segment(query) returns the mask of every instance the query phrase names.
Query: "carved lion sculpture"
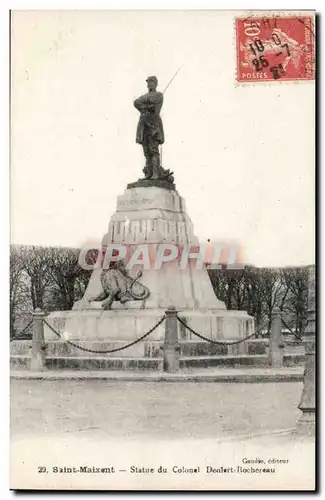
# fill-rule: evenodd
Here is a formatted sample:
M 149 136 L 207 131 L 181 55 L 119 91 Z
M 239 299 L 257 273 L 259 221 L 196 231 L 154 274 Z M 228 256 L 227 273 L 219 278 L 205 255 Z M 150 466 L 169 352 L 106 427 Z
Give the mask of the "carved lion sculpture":
M 143 300 L 147 299 L 150 293 L 148 288 L 136 281 L 143 275 L 140 270 L 135 278 L 128 276 L 126 271 L 122 265 L 116 266 L 102 271 L 100 278 L 103 289 L 103 292 L 93 301 L 101 301 L 103 309 L 110 309 L 114 300 L 124 303 L 130 300 Z
M 76 302 L 73 307 L 73 310 L 98 309 L 96 305 L 97 303 L 99 307 L 106 309 L 110 309 L 114 301 L 120 301 L 122 304 L 128 301 L 137 300 L 145 300 L 149 297 L 150 293 L 149 289 L 144 285 L 137 281 L 142 275 L 142 271 L 139 271 L 134 279 L 129 276 L 122 262 L 113 262 L 108 269 L 102 269 L 99 276 L 100 282 L 100 290 L 96 289 L 95 294 L 93 290 L 86 291 L 82 299 Z

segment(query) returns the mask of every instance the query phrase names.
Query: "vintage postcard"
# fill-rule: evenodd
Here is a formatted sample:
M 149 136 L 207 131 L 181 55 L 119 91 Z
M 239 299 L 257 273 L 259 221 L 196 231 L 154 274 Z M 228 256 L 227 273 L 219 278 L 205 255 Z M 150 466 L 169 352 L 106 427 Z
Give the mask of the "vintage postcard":
M 314 11 L 14 10 L 10 13 L 11 161 L 10 330 L 10 487 L 14 490 L 193 491 L 314 491 L 316 483 L 315 442 L 316 411 L 315 400 L 316 275 L 315 258 L 315 128 L 316 20 Z

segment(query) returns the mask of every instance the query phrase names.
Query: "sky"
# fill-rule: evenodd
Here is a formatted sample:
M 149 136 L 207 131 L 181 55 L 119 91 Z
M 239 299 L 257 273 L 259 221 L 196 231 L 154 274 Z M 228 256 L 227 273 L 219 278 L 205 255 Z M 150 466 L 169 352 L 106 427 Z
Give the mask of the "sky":
M 314 262 L 314 201 L 315 139 L 314 82 L 277 82 L 250 84 L 236 84 L 235 16 L 243 13 L 218 11 L 16 11 L 12 14 L 11 93 L 11 242 L 15 243 L 81 247 L 88 240 L 100 241 L 116 208 L 117 196 L 123 193 L 128 182 L 133 182 L 142 175 L 143 162 L 142 147 L 134 143 L 138 114 L 133 105 L 133 99 L 146 92 L 145 77 L 156 74 L 161 91 L 181 65 L 181 70 L 166 92 L 162 112 L 166 139 L 163 149 L 163 166 L 174 171 L 177 190 L 184 199 L 199 240 L 234 240 L 244 248 L 246 262 L 263 266 L 307 265 Z

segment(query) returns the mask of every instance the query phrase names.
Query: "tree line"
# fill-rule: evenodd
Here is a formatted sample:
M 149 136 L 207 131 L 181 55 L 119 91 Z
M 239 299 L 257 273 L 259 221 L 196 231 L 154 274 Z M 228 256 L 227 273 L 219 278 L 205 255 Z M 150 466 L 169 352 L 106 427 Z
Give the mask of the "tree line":
M 31 311 L 39 308 L 47 312 L 58 310 L 71 310 L 75 301 L 79 300 L 83 295 L 89 280 L 91 272 L 83 269 L 77 264 L 80 250 L 73 248 L 64 248 L 17 245 L 11 245 L 10 250 L 10 327 L 11 335 L 15 334 L 17 320 Z
M 267 332 L 270 332 L 273 312 L 275 308 L 279 308 L 287 326 L 301 338 L 307 322 L 308 296 L 308 267 L 262 268 L 248 266 L 239 270 L 225 269 L 208 271 L 213 287 L 218 298 L 223 301 L 228 309 L 244 310 L 255 319 L 256 328 L 265 324 Z
M 15 335 L 19 318 L 38 307 L 47 312 L 58 310 L 71 310 L 75 301 L 82 298 L 92 272 L 81 268 L 78 263 L 80 249 L 17 245 L 11 245 L 10 252 L 10 327 L 11 335 Z M 270 331 L 272 316 L 275 307 L 279 307 L 283 314 L 287 325 L 301 337 L 305 327 L 307 316 L 308 282 L 308 269 L 304 267 L 266 268 L 259 268 L 252 266 L 247 266 L 242 270 L 221 269 L 208 270 L 212 285 L 217 297 L 226 304 L 227 309 L 244 310 L 254 317 L 257 327 L 266 324 L 266 330 Z M 90 258 L 93 262 L 97 255 L 93 254 Z

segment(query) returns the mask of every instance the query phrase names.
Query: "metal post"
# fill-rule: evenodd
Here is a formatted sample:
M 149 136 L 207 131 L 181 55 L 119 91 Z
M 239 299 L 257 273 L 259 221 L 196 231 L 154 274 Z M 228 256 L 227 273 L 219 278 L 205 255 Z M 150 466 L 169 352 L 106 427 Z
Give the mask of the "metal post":
M 296 434 L 315 436 L 315 371 L 315 346 L 316 324 L 315 316 L 316 300 L 316 286 L 315 265 L 309 266 L 308 273 L 308 322 L 303 337 L 303 341 L 305 345 L 305 352 L 306 358 L 304 376 L 304 384 L 300 402 L 298 407 L 302 412 L 301 416 L 296 425 Z
M 271 336 L 270 334 L 269 351 L 268 356 L 269 364 L 273 367 L 283 367 L 283 348 L 284 346 L 282 332 L 282 325 L 280 313 L 280 309 L 277 307 L 275 307 L 272 313 Z
M 166 316 L 165 325 L 165 337 L 163 349 L 164 353 L 164 358 L 163 369 L 165 372 L 176 373 L 179 369 L 179 365 L 180 349 L 178 339 L 178 328 L 177 311 L 172 308 L 165 311 Z
M 36 308 L 33 314 L 33 331 L 32 346 L 30 368 L 33 371 L 43 371 L 46 369 L 45 364 L 45 353 L 44 330 L 44 326 L 43 319 L 45 314 L 40 308 Z

